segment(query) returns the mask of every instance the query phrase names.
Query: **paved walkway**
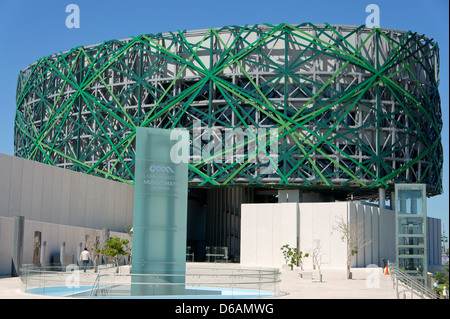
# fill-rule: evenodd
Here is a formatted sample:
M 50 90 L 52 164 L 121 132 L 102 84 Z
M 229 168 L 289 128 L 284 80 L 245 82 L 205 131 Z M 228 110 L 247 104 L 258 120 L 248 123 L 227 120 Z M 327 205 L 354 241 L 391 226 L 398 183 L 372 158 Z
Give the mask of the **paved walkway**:
M 320 277 L 317 270 L 312 272 L 312 279 L 302 279 L 298 271 L 293 271 L 286 269 L 281 269 L 281 279 L 280 290 L 289 294 L 278 298 L 285 299 L 396 299 L 396 294 L 391 277 L 388 275 L 384 275 L 381 268 L 357 268 L 352 270 L 352 280 L 346 279 L 346 269 L 322 269 L 322 282 L 320 282 Z
M 346 280 L 346 269 L 322 269 L 322 283 L 319 279 L 319 275 L 317 270 L 312 272 L 312 279 L 301 278 L 298 270 L 282 269 L 281 270 L 281 276 L 280 291 L 287 293 L 277 298 L 282 299 L 395 299 L 396 297 L 391 277 L 387 275 L 384 275 L 381 268 L 360 268 L 352 269 L 353 280 Z M 20 278 L 14 277 L 0 277 L 0 299 L 55 299 L 58 297 L 52 297 L 26 293 L 22 290 L 22 286 Z M 61 297 L 63 300 L 68 298 Z

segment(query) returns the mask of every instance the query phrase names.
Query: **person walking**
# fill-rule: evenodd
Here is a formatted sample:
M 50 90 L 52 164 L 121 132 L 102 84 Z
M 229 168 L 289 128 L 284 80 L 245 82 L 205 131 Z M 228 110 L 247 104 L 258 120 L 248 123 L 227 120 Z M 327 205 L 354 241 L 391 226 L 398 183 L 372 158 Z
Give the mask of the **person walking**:
M 438 284 L 439 282 L 439 280 L 435 280 L 435 283 L 433 285 L 433 290 L 435 291 L 436 295 L 436 299 L 440 299 L 440 289 Z
M 85 273 L 86 271 L 87 265 L 90 259 L 91 259 L 89 251 L 88 252 L 87 248 L 84 248 L 83 252 L 80 255 L 80 260 L 83 264 L 84 270 Z

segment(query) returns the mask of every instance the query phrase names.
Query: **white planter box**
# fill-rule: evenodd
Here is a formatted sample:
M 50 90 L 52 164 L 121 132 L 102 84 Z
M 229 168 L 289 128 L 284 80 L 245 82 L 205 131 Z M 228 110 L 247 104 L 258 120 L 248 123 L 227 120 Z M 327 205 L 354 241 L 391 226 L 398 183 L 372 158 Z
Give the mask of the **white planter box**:
M 312 279 L 312 272 L 310 271 L 300 271 L 300 277 L 304 279 Z

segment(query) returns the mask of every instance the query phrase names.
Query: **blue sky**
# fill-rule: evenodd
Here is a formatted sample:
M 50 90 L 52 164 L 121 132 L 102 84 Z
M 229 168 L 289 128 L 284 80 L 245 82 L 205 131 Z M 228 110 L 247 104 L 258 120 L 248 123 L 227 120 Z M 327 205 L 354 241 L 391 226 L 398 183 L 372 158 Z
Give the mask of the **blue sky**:
M 80 45 L 90 45 L 113 39 L 121 39 L 142 34 L 165 32 L 181 30 L 191 30 L 230 25 L 250 25 L 268 23 L 274 24 L 285 23 L 299 24 L 304 22 L 355 25 L 363 25 L 368 14 L 364 11 L 367 5 L 373 3 L 380 7 L 380 27 L 414 31 L 433 39 L 439 43 L 441 62 L 440 87 L 444 127 L 442 134 L 445 161 L 444 166 L 444 194 L 428 199 L 428 215 L 442 219 L 448 236 L 449 232 L 449 184 L 448 165 L 449 133 L 448 129 L 449 115 L 449 43 L 449 0 L 443 0 L 399 0 L 343 0 L 339 1 L 323 0 L 310 1 L 300 0 L 230 0 L 222 1 L 200 0 L 143 1 L 133 0 L 122 1 L 78 0 L 44 0 L 38 1 L 0 0 L 0 59 L 1 63 L 0 82 L 0 153 L 13 155 L 13 128 L 15 109 L 15 92 L 18 72 L 42 57 L 65 51 Z M 66 6 L 72 3 L 80 7 L 80 29 L 68 29 L 65 24 L 66 17 L 70 14 L 65 12 Z

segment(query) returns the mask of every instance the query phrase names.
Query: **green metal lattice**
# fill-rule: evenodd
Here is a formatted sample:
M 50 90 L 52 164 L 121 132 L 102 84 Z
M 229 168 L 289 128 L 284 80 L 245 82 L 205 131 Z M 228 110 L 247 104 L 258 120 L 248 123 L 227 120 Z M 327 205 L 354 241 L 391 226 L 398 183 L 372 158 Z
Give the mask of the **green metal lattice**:
M 128 39 L 107 41 L 99 45 L 75 48 L 67 52 L 42 58 L 19 74 L 17 90 L 15 129 L 15 154 L 21 157 L 133 184 L 135 132 L 137 126 L 167 128 L 183 127 L 192 130 L 196 120 L 205 128 L 216 128 L 221 132 L 238 128 L 251 129 L 276 129 L 278 133 L 278 155 L 275 172 L 267 173 L 262 169 L 267 164 L 253 161 L 254 152 L 235 162 L 199 161 L 189 163 L 189 178 L 191 186 L 216 187 L 239 185 L 283 188 L 292 187 L 334 189 L 375 194 L 377 188 L 392 188 L 394 183 L 426 183 L 428 195 L 441 194 L 443 156 L 441 141 L 442 124 L 439 91 L 439 52 L 437 43 L 417 33 L 375 28 L 305 24 L 298 25 L 282 24 L 278 25 L 232 26 L 214 29 L 139 36 Z M 214 154 L 213 159 L 229 151 L 224 145 L 219 154 Z M 262 148 L 268 154 L 268 143 Z M 235 142 L 230 150 L 239 148 Z

